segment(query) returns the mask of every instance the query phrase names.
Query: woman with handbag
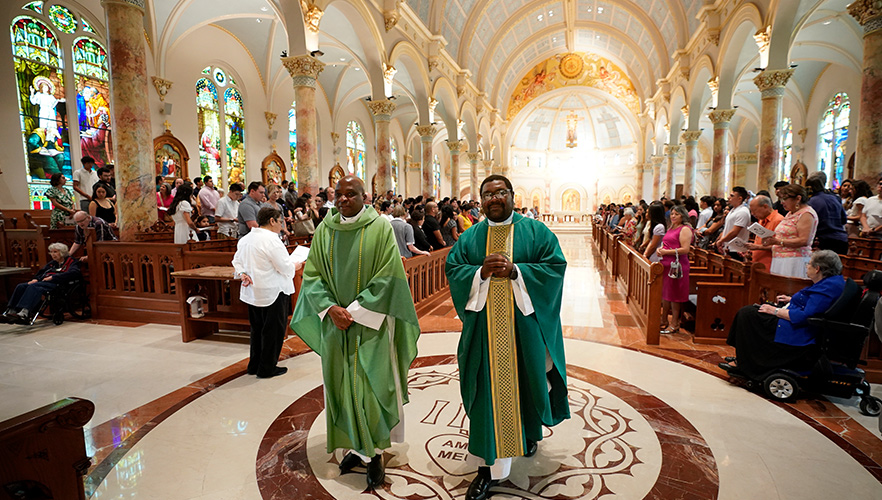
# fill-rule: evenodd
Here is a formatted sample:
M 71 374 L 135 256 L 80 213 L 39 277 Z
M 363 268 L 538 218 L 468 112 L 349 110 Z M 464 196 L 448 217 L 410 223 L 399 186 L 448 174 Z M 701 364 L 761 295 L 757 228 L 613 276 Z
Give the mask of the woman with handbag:
M 670 312 L 670 322 L 664 321 L 668 326 L 664 328 L 661 333 L 670 334 L 679 332 L 681 304 L 688 300 L 689 288 L 689 263 L 688 256 L 693 238 L 693 233 L 686 208 L 682 205 L 674 205 L 670 211 L 671 225 L 662 240 L 662 247 L 657 251 L 664 267 L 662 289 L 663 312 L 665 321 Z
M 315 226 L 311 217 L 311 212 L 308 207 L 309 201 L 306 197 L 299 197 L 295 202 L 293 206 L 292 215 L 291 231 L 293 235 L 297 237 L 301 236 L 305 236 L 313 234 L 315 230 Z

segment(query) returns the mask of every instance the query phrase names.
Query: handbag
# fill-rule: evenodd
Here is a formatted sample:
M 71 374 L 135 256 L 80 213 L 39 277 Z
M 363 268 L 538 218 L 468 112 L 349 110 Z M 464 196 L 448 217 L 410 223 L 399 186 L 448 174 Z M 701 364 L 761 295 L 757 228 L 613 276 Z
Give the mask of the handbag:
M 682 267 L 679 261 L 678 250 L 679 249 L 675 249 L 675 259 L 672 261 L 668 275 L 669 278 L 674 279 L 682 279 L 683 275 Z
M 296 236 L 305 236 L 314 234 L 315 230 L 314 224 L 311 219 L 307 218 L 308 219 L 298 220 L 292 223 L 292 233 Z

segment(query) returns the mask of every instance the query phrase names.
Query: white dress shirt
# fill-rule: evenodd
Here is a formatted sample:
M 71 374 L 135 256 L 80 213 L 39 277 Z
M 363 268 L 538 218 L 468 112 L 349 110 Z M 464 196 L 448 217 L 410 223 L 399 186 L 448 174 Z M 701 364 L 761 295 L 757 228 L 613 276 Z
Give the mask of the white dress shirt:
M 293 279 L 296 269 L 296 263 L 293 257 L 289 255 L 284 244 L 280 240 L 277 233 L 259 227 L 253 229 L 246 235 L 238 241 L 236 254 L 233 259 L 233 264 L 237 279 L 243 274 L 248 275 L 253 283 L 249 286 L 242 286 L 240 290 L 240 301 L 258 307 L 267 307 L 277 300 L 279 293 L 293 294 L 295 290 L 293 283 Z

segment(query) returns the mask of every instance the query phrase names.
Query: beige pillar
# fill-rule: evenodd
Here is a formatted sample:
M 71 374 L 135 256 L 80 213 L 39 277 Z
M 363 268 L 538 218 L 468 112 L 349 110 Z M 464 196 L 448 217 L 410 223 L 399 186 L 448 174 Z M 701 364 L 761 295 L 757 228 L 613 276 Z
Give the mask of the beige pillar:
M 460 185 L 460 152 L 463 146 L 463 141 L 448 141 L 447 144 L 450 152 L 451 162 L 451 196 L 459 199 L 461 190 Z
M 376 178 L 376 184 L 377 194 L 384 196 L 387 190 L 392 188 L 392 167 L 390 125 L 391 116 L 395 109 L 395 105 L 392 101 L 388 100 L 372 101 L 367 104 L 374 115 L 376 135 L 377 167 Z
M 421 173 L 421 190 L 424 198 L 434 195 L 434 182 L 432 169 L 433 159 L 432 145 L 435 129 L 434 125 L 417 126 L 417 131 L 421 138 Z
M 664 156 L 654 155 L 651 158 L 653 178 L 652 185 L 652 201 L 660 200 L 661 195 L 661 167 L 664 160 Z
M 480 201 L 480 197 L 479 188 L 481 180 L 479 179 L 478 166 L 478 162 L 481 156 L 480 153 L 474 152 L 467 153 L 470 167 L 470 185 L 471 199 L 474 201 Z
M 676 163 L 676 159 L 681 147 L 680 145 L 666 145 L 664 149 L 665 156 L 667 157 L 667 168 L 665 186 L 666 192 L 665 194 L 668 199 L 673 199 L 675 196 L 675 178 L 674 174 Z
M 882 163 L 882 110 L 879 105 L 882 100 L 882 9 L 878 1 L 866 0 L 857 0 L 848 6 L 849 13 L 863 26 L 863 65 L 859 117 L 857 129 L 857 147 L 854 177 L 875 186 L 878 180 Z
M 793 74 L 794 69 L 784 70 L 765 70 L 754 79 L 755 84 L 762 94 L 762 110 L 759 151 L 759 161 L 757 177 L 757 191 L 766 189 L 772 194 L 774 191 L 774 184 L 778 179 L 778 174 L 780 170 L 782 133 L 781 123 L 783 118 L 783 97 L 786 85 Z
M 314 195 L 318 193 L 321 182 L 319 173 L 318 158 L 317 116 L 315 104 L 316 82 L 319 74 L 323 71 L 325 64 L 310 55 L 303 55 L 294 57 L 283 57 L 282 61 L 292 78 L 295 92 L 295 116 L 297 131 L 297 146 L 296 153 L 297 161 L 298 193 L 308 192 Z
M 714 125 L 714 137 L 710 184 L 711 196 L 718 197 L 725 197 L 727 163 L 729 160 L 729 154 L 728 133 L 731 120 L 735 112 L 734 108 L 724 110 L 715 110 L 709 113 L 709 119 Z
M 144 0 L 101 0 L 105 11 L 109 45 L 110 77 L 113 141 L 117 187 L 119 237 L 121 241 L 135 241 L 135 236 L 141 226 L 146 227 L 151 225 L 157 220 L 157 209 L 154 180 L 155 174 L 148 94 L 147 56 L 143 32 Z
M 695 182 L 698 158 L 698 143 L 702 131 L 692 130 L 682 133 L 682 139 L 685 145 L 685 164 L 684 187 L 684 194 L 687 196 L 697 196 Z
M 636 195 L 637 199 L 632 201 L 636 202 L 640 199 L 644 199 L 643 189 L 644 191 L 644 171 L 646 164 L 644 163 L 639 163 L 635 165 L 636 189 Z

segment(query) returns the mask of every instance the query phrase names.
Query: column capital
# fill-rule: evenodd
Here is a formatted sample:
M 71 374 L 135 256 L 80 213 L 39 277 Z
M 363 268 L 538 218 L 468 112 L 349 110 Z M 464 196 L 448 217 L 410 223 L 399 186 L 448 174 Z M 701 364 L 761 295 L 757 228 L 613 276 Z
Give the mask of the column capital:
M 152 76 L 151 80 L 161 101 L 164 101 L 165 97 L 172 86 L 173 82 L 156 76 Z
M 718 125 L 723 125 L 727 127 L 732 119 L 736 110 L 734 109 L 721 109 L 719 110 L 715 110 L 709 113 L 708 116 L 710 120 L 714 125 L 714 128 L 718 128 Z
M 267 124 L 269 129 L 271 130 L 274 125 L 277 118 L 277 114 L 269 111 L 265 111 L 264 113 Z
M 780 70 L 765 70 L 755 77 L 754 82 L 757 87 L 762 93 L 762 98 L 766 98 L 783 96 L 785 86 L 794 73 L 794 68 Z
M 481 158 L 481 153 L 474 152 L 472 153 L 467 153 L 468 159 L 469 161 L 473 163 L 477 163 Z
M 678 145 L 665 145 L 664 147 L 664 151 L 665 155 L 671 157 L 676 156 L 679 152 L 682 146 Z
M 485 169 L 491 170 L 494 162 L 493 160 L 483 160 L 482 163 L 485 168 Z
M 435 125 L 430 124 L 428 125 L 420 125 L 416 127 L 417 132 L 420 137 L 424 140 L 428 138 L 430 140 L 433 138 L 436 131 Z
M 143 14 L 146 10 L 146 0 L 101 0 L 102 7 L 108 4 L 120 4 L 132 6 L 138 8 Z
M 660 155 L 653 155 L 652 154 L 651 159 L 652 168 L 656 169 L 661 167 L 665 160 L 665 157 Z
M 702 132 L 701 131 L 689 130 L 691 131 L 686 131 L 681 134 L 681 138 L 688 146 L 690 142 L 693 143 L 697 143 L 701 136 Z M 694 145 L 696 144 L 691 144 Z
M 315 88 L 316 84 L 316 80 L 325 67 L 326 64 L 309 55 L 303 55 L 291 57 L 283 57 L 281 61 L 291 76 L 295 87 L 310 87 Z
M 368 106 L 377 121 L 389 121 L 393 112 L 396 108 L 396 106 L 391 100 L 385 99 L 387 100 L 368 101 Z
M 855 18 L 860 25 L 864 27 L 864 35 L 882 28 L 882 0 L 856 0 L 847 7 L 850 15 Z
M 447 141 L 447 145 L 451 153 L 458 153 L 461 151 L 463 144 L 464 146 L 463 141 L 458 140 L 456 141 Z

